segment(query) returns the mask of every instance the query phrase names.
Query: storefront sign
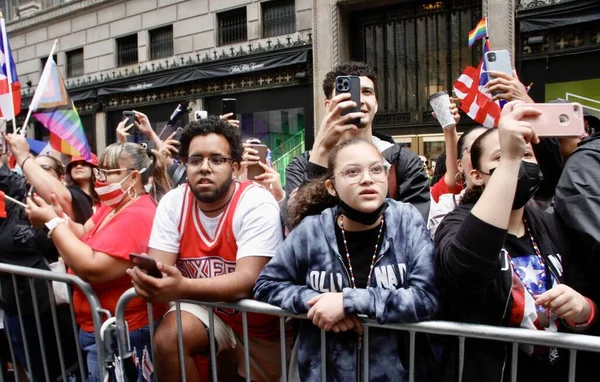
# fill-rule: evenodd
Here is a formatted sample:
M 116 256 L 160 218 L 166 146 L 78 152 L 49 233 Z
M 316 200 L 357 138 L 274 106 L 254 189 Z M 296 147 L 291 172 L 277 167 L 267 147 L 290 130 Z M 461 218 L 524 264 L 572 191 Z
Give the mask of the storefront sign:
M 249 72 L 261 69 L 264 67 L 264 64 L 257 64 L 253 62 L 254 63 L 235 65 L 230 67 L 229 69 L 229 73 L 231 74 L 235 74 L 240 73 Z

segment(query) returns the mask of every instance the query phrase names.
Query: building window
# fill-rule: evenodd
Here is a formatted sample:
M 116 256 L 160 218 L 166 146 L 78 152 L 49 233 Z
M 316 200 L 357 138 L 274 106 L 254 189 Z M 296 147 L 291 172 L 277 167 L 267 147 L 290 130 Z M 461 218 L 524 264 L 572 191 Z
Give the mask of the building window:
M 117 47 L 117 66 L 121 67 L 122 66 L 130 65 L 138 63 L 138 51 L 137 34 L 127 36 L 116 39 Z
M 72 77 L 76 77 L 84 75 L 84 60 L 83 47 L 66 53 L 67 63 L 67 77 L 71 78 Z
M 48 59 L 48 57 L 45 57 L 41 59 L 41 65 L 42 71 L 45 66 Z M 58 65 L 57 59 L 57 55 L 52 55 L 53 59 L 56 65 Z
M 173 56 L 173 29 L 172 25 L 167 26 L 152 30 L 149 32 L 150 36 L 150 59 L 153 60 Z
M 296 32 L 295 7 L 295 0 L 275 0 L 262 3 L 263 38 L 291 34 Z
M 246 7 L 243 7 L 220 13 L 217 15 L 218 21 L 218 27 L 219 45 L 225 45 L 248 40 L 247 39 L 247 14 Z

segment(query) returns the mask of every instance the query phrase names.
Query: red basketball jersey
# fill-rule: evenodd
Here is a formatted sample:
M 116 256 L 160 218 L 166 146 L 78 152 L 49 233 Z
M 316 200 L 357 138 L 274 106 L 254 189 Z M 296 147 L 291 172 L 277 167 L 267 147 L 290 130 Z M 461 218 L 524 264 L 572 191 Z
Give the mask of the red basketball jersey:
M 180 217 L 179 232 L 181 237 L 180 250 L 177 266 L 184 276 L 190 278 L 208 278 L 234 272 L 236 267 L 237 253 L 237 245 L 233 230 L 233 218 L 238 205 L 242 200 L 247 190 L 257 186 L 251 182 L 235 183 L 235 191 L 232 199 L 226 209 L 221 215 L 213 239 L 206 231 L 202 224 L 200 217 L 200 210 L 192 192 L 187 184 Z M 248 333 L 250 337 L 267 338 L 273 338 L 279 334 L 278 325 L 278 317 L 260 314 L 248 313 Z M 242 314 L 238 311 L 227 309 L 214 309 L 215 313 L 235 331 L 242 334 Z

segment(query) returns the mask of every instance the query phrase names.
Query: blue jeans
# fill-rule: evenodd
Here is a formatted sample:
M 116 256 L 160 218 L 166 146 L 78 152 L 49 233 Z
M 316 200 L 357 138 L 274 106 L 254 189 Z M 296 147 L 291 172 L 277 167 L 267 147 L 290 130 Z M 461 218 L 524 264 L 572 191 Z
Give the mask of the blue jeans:
M 86 360 L 88 371 L 88 382 L 102 382 L 100 368 L 98 362 L 98 357 L 96 340 L 94 332 L 87 332 L 80 329 L 79 336 L 81 346 L 86 355 Z M 150 327 L 148 325 L 144 327 L 129 333 L 131 349 L 132 351 L 135 347 L 136 354 L 140 363 L 142 362 L 143 351 L 145 347 L 150 354 L 152 350 L 150 339 Z M 113 351 L 117 354 L 117 344 L 114 343 Z
M 22 318 L 26 333 L 22 335 L 19 317 L 7 315 L 6 319 L 15 355 L 19 364 L 28 372 L 30 381 L 46 381 L 43 363 L 42 352 L 45 355 L 50 379 L 54 380 L 61 375 L 61 366 L 58 351 L 56 336 L 51 312 L 42 312 L 40 316 L 40 324 L 43 335 L 44 349 L 40 347 L 40 338 L 36 324 L 35 316 L 26 316 Z M 77 363 L 77 353 L 71 350 L 75 348 L 75 343 L 68 305 L 64 304 L 57 307 L 58 324 L 65 365 L 67 369 Z M 30 360 L 30 369 L 26 361 L 25 342 L 27 342 Z

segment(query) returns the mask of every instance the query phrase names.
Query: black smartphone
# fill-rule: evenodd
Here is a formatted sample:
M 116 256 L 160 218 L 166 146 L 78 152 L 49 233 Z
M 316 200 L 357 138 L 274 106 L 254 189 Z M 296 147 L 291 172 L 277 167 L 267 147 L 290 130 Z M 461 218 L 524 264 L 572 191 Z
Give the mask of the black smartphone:
M 134 253 L 130 253 L 129 257 L 133 264 L 145 271 L 149 275 L 156 278 L 162 278 L 162 274 L 157 267 L 156 261 L 151 257 L 147 255 L 142 255 Z
M 122 111 L 123 119 L 128 119 L 125 126 L 126 127 L 132 124 L 134 124 L 134 122 L 136 119 L 135 113 L 132 111 Z M 135 129 L 135 124 L 134 127 Z
M 235 119 L 236 115 L 236 99 L 234 98 L 225 98 L 223 99 L 222 100 L 222 106 L 221 115 L 224 115 L 229 113 L 233 113 L 233 115 L 228 119 Z
M 361 92 L 360 83 L 360 77 L 356 76 L 338 76 L 335 80 L 335 85 L 336 95 L 342 93 L 350 93 L 351 97 L 350 100 L 355 102 L 356 106 L 353 108 L 346 109 L 341 112 L 341 116 L 354 112 L 360 112 L 361 104 L 360 96 Z M 360 119 L 355 119 L 348 122 L 360 128 Z

